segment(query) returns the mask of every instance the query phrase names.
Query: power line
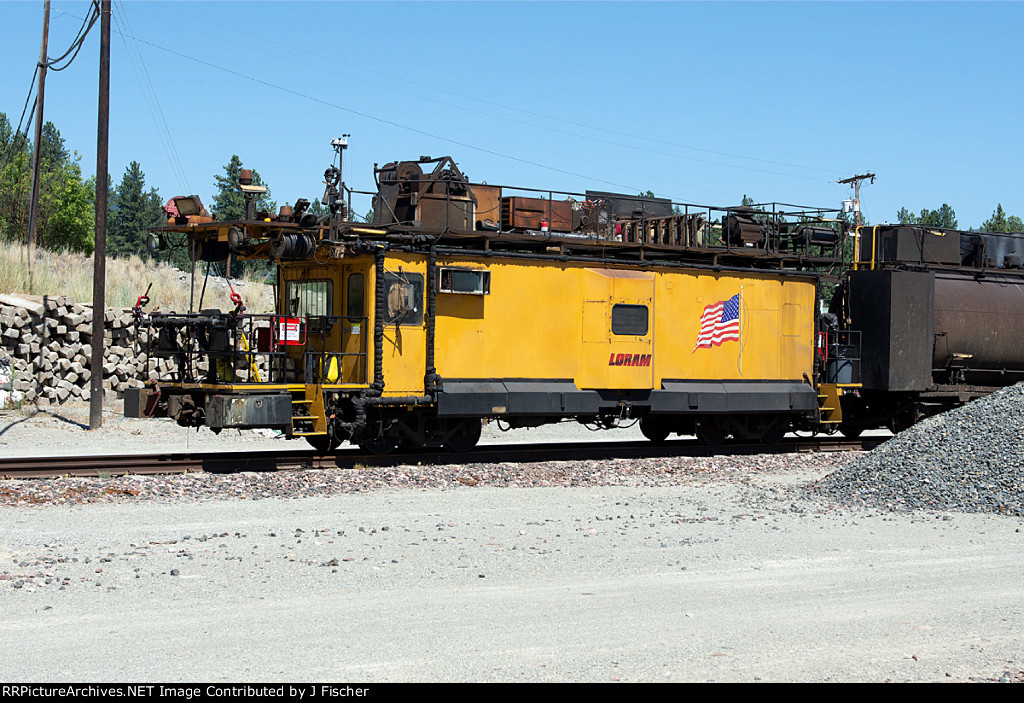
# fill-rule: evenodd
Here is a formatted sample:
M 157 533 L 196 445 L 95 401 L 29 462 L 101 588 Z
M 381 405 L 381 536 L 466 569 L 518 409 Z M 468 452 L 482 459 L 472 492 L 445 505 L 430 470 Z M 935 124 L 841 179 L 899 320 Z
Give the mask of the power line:
M 86 36 L 98 17 L 98 6 L 94 0 L 93 5 L 93 12 L 84 18 L 76 17 L 76 19 L 82 19 L 83 22 L 67 50 L 59 57 L 52 59 L 47 55 L 45 61 L 40 61 L 36 64 L 30 86 L 17 128 L 12 136 L 12 142 L 8 146 L 4 156 L 3 162 L 5 166 L 9 163 L 18 142 L 16 138 L 21 131 L 23 122 L 25 125 L 24 134 L 22 138 L 22 145 L 28 141 L 28 129 L 33 120 L 38 102 L 38 95 L 35 101 L 31 101 L 36 88 L 36 81 L 40 68 L 58 71 L 66 69 L 77 56 Z M 24 121 L 30 100 L 32 103 L 32 109 L 28 114 L 28 122 Z M 58 63 L 68 57 L 73 51 L 74 53 L 63 66 L 57 66 Z
M 635 185 L 626 185 L 559 168 L 443 136 L 360 111 L 271 82 L 213 62 L 198 58 L 164 46 L 133 36 L 136 41 L 201 64 L 278 90 L 365 118 L 463 147 L 548 170 L 599 183 L 637 192 L 645 189 Z M 724 195 L 730 194 L 704 186 L 667 180 L 672 183 L 690 188 L 694 188 Z M 562 155 L 568 158 L 605 167 L 606 162 L 591 161 L 574 156 Z M 626 169 L 619 169 L 649 178 L 651 176 Z M 682 202 L 686 200 L 681 198 L 669 198 Z M 669 197 L 662 193 L 657 193 L 658 197 Z
M 39 81 L 36 94 L 35 119 L 35 143 L 33 149 L 33 161 L 27 232 L 27 242 L 30 254 L 30 267 L 36 241 L 38 218 L 38 204 L 40 188 L 40 175 L 44 110 L 45 81 L 47 70 L 62 71 L 72 64 L 84 44 L 85 39 L 100 13 L 99 5 L 94 1 L 91 12 L 84 20 L 71 44 L 63 54 L 55 59 L 50 58 L 48 52 L 48 43 L 50 8 L 50 0 L 44 0 L 44 18 L 39 62 L 37 66 Z
M 11 141 L 7 146 L 3 160 L 3 167 L 6 168 L 9 164 L 16 150 L 18 149 L 28 141 L 28 129 L 32 122 L 35 112 L 36 102 L 32 100 L 35 91 L 36 83 L 39 68 L 38 63 L 31 79 L 30 86 L 19 122 L 11 137 Z M 25 115 L 31 100 L 32 108 L 29 114 L 28 121 L 25 122 Z M 26 124 L 22 135 L 22 124 Z M 21 136 L 20 145 L 18 137 Z
M 39 67 L 37 62 L 31 81 L 30 86 L 17 128 L 14 132 L 19 132 L 24 121 L 25 115 L 29 102 L 33 95 L 36 85 L 36 79 L 38 75 Z M 31 123 L 35 108 L 35 103 L 33 100 L 33 108 L 31 113 L 30 113 L 28 122 Z M 27 137 L 27 130 L 26 132 L 26 139 Z
M 329 57 L 270 38 L 190 14 L 174 7 L 174 12 L 248 36 L 283 47 L 292 52 L 300 52 L 335 64 L 339 64 L 419 87 L 488 105 L 507 111 L 517 112 L 569 125 L 675 148 L 764 163 L 833 174 L 837 171 L 697 147 L 596 126 L 528 110 L 421 83 L 374 69 L 343 61 L 334 55 Z M 367 81 L 334 71 L 321 64 L 312 66 L 287 56 L 278 58 L 352 80 L 369 84 L 378 88 L 482 115 L 557 133 L 643 152 L 664 155 L 664 151 L 606 139 L 528 122 L 501 115 L 486 112 L 406 91 L 382 83 Z M 820 182 L 821 178 L 717 161 L 678 154 L 670 156 L 700 163 Z M 205 33 L 190 25 L 190 32 Z M 217 36 L 218 41 L 224 41 L 223 36 Z
M 496 156 L 567 175 L 630 190 L 642 190 L 634 185 L 626 185 L 589 176 L 525 159 L 439 135 L 337 104 L 245 73 L 198 58 L 134 36 L 135 41 L 235 76 L 287 93 L 371 120 L 435 139 Z
M 192 192 L 185 169 L 180 159 L 147 68 L 137 45 L 137 41 L 131 28 L 125 10 L 124 3 L 118 2 L 118 13 L 113 16 L 119 28 L 117 32 L 122 40 L 132 68 L 136 75 L 144 100 L 152 118 L 158 135 L 162 143 L 170 165 L 180 188 L 185 192 Z M 136 43 L 134 55 L 125 38 L 126 32 Z M 122 31 L 122 21 L 126 31 Z
M 849 184 L 855 189 L 855 196 L 853 204 L 853 208 L 855 213 L 855 226 L 860 226 L 861 215 L 860 200 L 860 182 L 869 179 L 872 184 L 876 176 L 874 173 L 864 173 L 866 174 L 856 175 L 849 178 L 838 180 L 837 183 L 842 184 Z
M 244 79 L 374 121 L 469 149 L 543 169 L 632 191 L 641 191 L 645 189 L 634 185 L 627 185 L 563 169 L 436 134 L 338 104 L 232 69 L 132 35 L 134 41 Z M 689 187 L 725 194 L 721 191 L 691 184 L 679 184 Z M 806 178 L 795 174 L 781 174 L 777 172 L 763 171 L 770 173 Z M 682 202 L 686 199 L 671 198 Z M 578 157 L 567 157 L 580 160 Z
M 52 59 L 47 56 L 45 68 L 55 71 L 61 71 L 70 66 L 80 51 L 86 37 L 99 17 L 99 7 L 98 2 L 94 0 L 92 4 L 92 12 L 83 19 L 83 23 L 69 47 L 61 56 Z M 69 54 L 72 54 L 64 65 L 58 66 L 57 64 L 69 56 Z

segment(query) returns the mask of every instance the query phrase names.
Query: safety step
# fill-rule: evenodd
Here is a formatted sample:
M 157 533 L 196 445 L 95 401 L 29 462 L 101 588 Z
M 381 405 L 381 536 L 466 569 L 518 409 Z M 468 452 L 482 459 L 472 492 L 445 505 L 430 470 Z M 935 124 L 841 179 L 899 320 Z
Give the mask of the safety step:
M 292 436 L 323 436 L 327 434 L 328 424 L 324 407 L 323 396 L 319 391 L 312 396 L 299 399 L 292 398 L 293 407 L 300 406 L 306 414 L 292 415 Z M 307 387 L 307 395 L 309 390 Z

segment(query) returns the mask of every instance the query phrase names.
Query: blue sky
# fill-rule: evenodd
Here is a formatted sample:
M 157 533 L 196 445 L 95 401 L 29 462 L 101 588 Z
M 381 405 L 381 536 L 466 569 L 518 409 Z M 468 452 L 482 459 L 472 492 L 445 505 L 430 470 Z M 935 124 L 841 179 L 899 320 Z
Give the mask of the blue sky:
M 473 181 L 565 190 L 651 191 L 680 202 L 731 205 L 747 194 L 755 199 L 837 207 L 852 191 L 836 180 L 871 170 L 877 182 L 862 188 L 863 210 L 873 223 L 894 220 L 897 210 L 953 205 L 962 227 L 979 226 L 997 206 L 1024 217 L 1021 118 L 1024 113 L 1024 54 L 1019 45 L 1024 3 L 802 3 L 578 2 L 565 3 L 167 2 L 114 2 L 109 170 L 116 183 L 133 159 L 164 198 L 188 192 L 210 201 L 215 177 L 234 153 L 262 174 L 279 203 L 320 197 L 322 172 L 331 163 L 330 138 L 350 133 L 344 176 L 352 188 L 371 190 L 373 163 L 451 154 Z M 98 54 L 98 23 L 71 68 L 47 75 L 45 115 L 82 156 L 83 172 L 95 173 Z M 39 52 L 43 2 L 0 2 L 6 40 L 0 46 L 0 110 L 17 123 Z M 49 55 L 62 54 L 80 25 L 88 4 L 53 0 Z

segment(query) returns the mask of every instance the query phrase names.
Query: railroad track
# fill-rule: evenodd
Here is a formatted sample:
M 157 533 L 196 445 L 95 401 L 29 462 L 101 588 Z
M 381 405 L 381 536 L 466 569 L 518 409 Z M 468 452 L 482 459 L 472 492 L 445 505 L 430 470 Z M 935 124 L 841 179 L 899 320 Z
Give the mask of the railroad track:
M 368 454 L 357 449 L 344 450 L 328 455 L 319 455 L 309 448 L 242 452 L 197 452 L 189 453 L 10 458 L 0 458 L 0 479 L 50 478 L 66 476 L 101 477 L 128 475 L 155 475 L 194 472 L 225 473 L 338 468 L 352 468 L 356 466 L 393 466 L 413 463 L 432 464 L 498 463 L 503 461 L 528 462 L 630 458 L 643 458 L 811 452 L 860 451 L 872 449 L 888 437 L 875 437 L 852 440 L 832 437 L 809 438 L 789 438 L 778 444 L 744 443 L 708 447 L 692 439 L 681 439 L 658 445 L 645 441 L 511 445 L 485 445 L 460 454 L 437 450 L 379 455 Z

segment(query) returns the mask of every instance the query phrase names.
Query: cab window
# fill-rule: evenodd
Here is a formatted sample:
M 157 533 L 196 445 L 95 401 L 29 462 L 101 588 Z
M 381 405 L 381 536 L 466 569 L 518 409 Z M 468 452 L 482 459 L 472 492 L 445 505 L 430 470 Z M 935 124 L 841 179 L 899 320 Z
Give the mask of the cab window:
M 423 325 L 423 303 L 424 275 L 400 272 L 385 272 L 386 309 L 385 324 L 416 325 Z
M 647 336 L 649 328 L 649 314 L 648 307 L 643 305 L 617 304 L 612 307 L 611 324 L 612 332 L 616 335 Z
M 316 279 L 318 280 L 288 281 L 286 288 L 286 315 L 306 317 L 328 316 L 333 313 L 333 287 L 331 279 Z
M 346 315 L 349 317 L 362 317 L 364 314 L 364 279 L 362 274 L 358 273 L 348 275 L 347 287 Z

